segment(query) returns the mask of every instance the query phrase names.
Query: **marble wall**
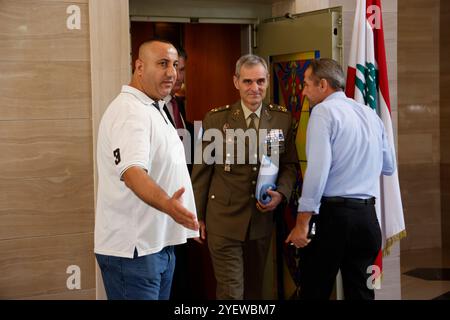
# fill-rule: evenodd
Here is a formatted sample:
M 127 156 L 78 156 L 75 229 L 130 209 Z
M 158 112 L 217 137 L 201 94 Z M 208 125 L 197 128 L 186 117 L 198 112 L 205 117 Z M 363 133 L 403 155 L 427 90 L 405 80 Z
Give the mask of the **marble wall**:
M 439 72 L 440 68 L 439 57 L 439 0 L 398 0 L 398 102 L 398 151 L 400 182 L 405 213 L 405 218 L 408 236 L 402 241 L 402 250 L 441 247 L 441 205 L 440 172 L 441 149 L 440 144 L 441 131 L 439 91 Z
M 0 146 L 2 153 L 0 165 L 0 299 L 82 299 L 95 297 L 94 257 L 93 252 L 94 205 L 91 100 L 88 0 L 67 1 L 61 0 L 2 0 L 0 7 Z M 80 289 L 69 290 L 67 280 L 73 273 L 69 266 L 79 267 Z

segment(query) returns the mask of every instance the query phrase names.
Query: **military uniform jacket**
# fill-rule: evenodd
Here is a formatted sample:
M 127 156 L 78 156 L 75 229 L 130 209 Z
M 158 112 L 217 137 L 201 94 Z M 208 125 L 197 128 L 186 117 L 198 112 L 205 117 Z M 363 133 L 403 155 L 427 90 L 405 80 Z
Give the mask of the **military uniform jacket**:
M 255 164 L 250 164 L 247 157 L 244 164 L 237 164 L 237 152 L 235 147 L 234 158 L 234 163 L 227 165 L 225 150 L 222 163 L 216 161 L 211 164 L 207 165 L 202 157 L 202 164 L 193 164 L 192 180 L 197 211 L 199 220 L 204 220 L 206 224 L 206 232 L 237 240 L 244 241 L 248 233 L 250 240 L 262 238 L 271 234 L 273 226 L 273 212 L 260 212 L 256 207 L 255 190 L 260 166 L 259 161 Z M 279 171 L 277 181 L 277 191 L 289 199 L 296 180 L 296 169 L 298 161 L 293 134 L 291 113 L 283 107 L 263 104 L 259 121 L 259 129 L 265 129 L 269 132 L 283 132 L 283 140 L 279 149 Z M 221 131 L 223 135 L 223 142 L 225 146 L 225 129 L 237 129 L 248 130 L 240 100 L 233 105 L 213 109 L 207 113 L 203 121 L 203 131 L 214 128 Z M 212 142 L 203 140 L 202 145 L 202 151 Z M 246 150 L 250 146 L 246 142 Z

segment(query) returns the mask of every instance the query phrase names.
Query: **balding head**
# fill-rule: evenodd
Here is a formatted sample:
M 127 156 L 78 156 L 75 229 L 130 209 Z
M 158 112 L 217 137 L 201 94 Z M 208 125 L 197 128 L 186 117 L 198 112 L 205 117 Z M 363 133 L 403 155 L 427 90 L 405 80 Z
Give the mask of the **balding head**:
M 164 40 L 159 40 L 153 39 L 155 40 L 150 40 L 145 42 L 140 45 L 139 49 L 138 58 L 142 60 L 145 60 L 146 56 L 147 56 L 152 53 L 153 50 L 161 46 L 172 46 L 176 53 L 177 51 L 176 49 L 171 42 Z
M 178 54 L 176 48 L 169 42 L 162 40 L 151 40 L 142 44 L 139 49 L 139 56 L 135 64 L 135 70 L 130 85 L 142 91 L 154 100 L 159 100 L 168 95 L 176 81 L 176 70 L 178 63 Z

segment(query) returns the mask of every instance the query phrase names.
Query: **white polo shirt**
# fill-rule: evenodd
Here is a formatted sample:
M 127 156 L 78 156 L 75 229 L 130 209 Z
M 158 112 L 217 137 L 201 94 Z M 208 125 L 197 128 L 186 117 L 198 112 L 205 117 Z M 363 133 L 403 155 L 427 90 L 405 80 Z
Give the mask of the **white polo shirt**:
M 103 116 L 99 127 L 97 149 L 98 187 L 95 227 L 95 253 L 114 256 L 132 258 L 136 247 L 139 256 L 155 253 L 167 246 L 185 243 L 187 238 L 198 237 L 199 233 L 188 229 L 177 223 L 168 215 L 148 205 L 136 196 L 132 190 L 127 187 L 120 177 L 130 166 L 139 166 L 146 170 L 151 178 L 170 196 L 181 187 L 186 188 L 182 197 L 183 205 L 196 215 L 196 211 L 192 186 L 185 160 L 183 145 L 175 129 L 160 111 L 153 105 L 154 101 L 141 91 L 129 86 L 123 86 L 121 92 L 111 103 Z

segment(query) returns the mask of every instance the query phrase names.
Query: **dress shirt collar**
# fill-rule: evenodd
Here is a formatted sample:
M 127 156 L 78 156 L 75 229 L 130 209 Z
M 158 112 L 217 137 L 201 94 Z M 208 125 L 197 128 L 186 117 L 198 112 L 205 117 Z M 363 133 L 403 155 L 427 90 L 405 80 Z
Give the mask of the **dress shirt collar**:
M 165 97 L 164 96 L 163 100 L 166 104 L 170 102 L 174 97 L 175 96 L 169 95 Z
M 325 97 L 324 101 L 332 99 L 341 98 L 345 98 L 346 96 L 344 92 L 342 91 L 337 91 L 331 94 L 326 98 Z
M 246 119 L 251 115 L 249 114 L 253 113 L 248 107 L 247 108 L 241 99 L 241 106 L 243 110 L 245 120 Z M 254 113 L 258 116 L 258 120 L 260 118 L 262 107 L 262 102 L 261 104 L 258 108 Z

